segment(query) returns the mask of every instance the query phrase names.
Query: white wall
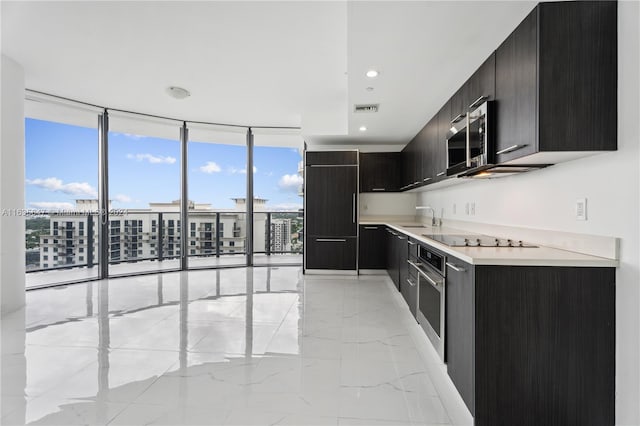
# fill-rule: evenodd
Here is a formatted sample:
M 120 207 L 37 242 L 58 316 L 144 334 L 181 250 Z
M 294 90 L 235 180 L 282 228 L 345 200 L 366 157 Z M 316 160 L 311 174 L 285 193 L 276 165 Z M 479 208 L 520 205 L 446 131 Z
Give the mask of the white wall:
M 618 151 L 553 166 L 546 169 L 517 176 L 487 181 L 474 181 L 440 190 L 417 194 L 418 203 L 445 209 L 445 218 L 487 223 L 619 237 L 621 241 L 619 267 L 616 274 L 617 300 L 616 339 L 617 343 L 616 412 L 616 425 L 640 425 L 640 252 L 639 248 L 640 232 L 640 158 L 639 153 L 640 133 L 639 36 L 640 2 L 622 0 L 619 4 L 619 102 Z M 588 198 L 588 221 L 575 221 L 575 204 L 577 198 Z M 475 217 L 464 214 L 466 202 L 475 202 Z M 457 214 L 453 214 L 453 203 L 457 205 Z
M 0 293 L 2 314 L 14 311 L 25 304 L 25 224 L 24 217 L 13 214 L 12 209 L 24 209 L 24 201 L 24 73 L 22 67 L 10 58 L 1 55 L 1 73 L 0 146 Z

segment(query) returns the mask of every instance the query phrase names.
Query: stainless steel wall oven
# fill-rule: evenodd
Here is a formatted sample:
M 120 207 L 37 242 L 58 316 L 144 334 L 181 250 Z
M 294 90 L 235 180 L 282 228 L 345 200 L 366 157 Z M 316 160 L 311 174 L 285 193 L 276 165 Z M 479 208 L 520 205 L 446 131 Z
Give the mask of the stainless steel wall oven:
M 444 255 L 430 248 L 420 245 L 418 249 L 418 257 L 416 262 L 409 261 L 411 268 L 417 273 L 418 285 L 418 305 L 417 320 L 434 346 L 440 358 L 444 361 L 445 343 L 445 283 L 446 259 Z

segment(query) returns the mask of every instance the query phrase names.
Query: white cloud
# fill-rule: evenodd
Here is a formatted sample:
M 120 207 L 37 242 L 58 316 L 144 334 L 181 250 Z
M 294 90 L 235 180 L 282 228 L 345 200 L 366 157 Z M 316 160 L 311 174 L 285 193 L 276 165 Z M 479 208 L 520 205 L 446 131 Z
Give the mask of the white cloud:
M 203 166 L 199 167 L 199 170 L 204 173 L 210 174 L 220 172 L 221 170 L 220 166 L 214 162 L 210 161 Z
M 98 197 L 97 190 L 88 183 L 86 182 L 76 182 L 64 183 L 61 179 L 54 177 L 49 177 L 44 179 L 39 178 L 35 179 L 26 179 L 26 184 L 33 185 L 54 192 L 62 192 L 66 194 L 77 196 L 81 196 Z
M 40 209 L 49 210 L 72 210 L 76 207 L 72 204 L 67 202 L 31 202 L 30 205 L 31 207 Z
M 297 174 L 290 174 L 292 175 L 285 174 L 279 179 L 278 185 L 281 189 L 285 191 L 296 192 L 298 191 L 298 187 L 303 183 L 303 178 Z
M 145 136 L 129 133 L 112 132 L 116 136 L 123 136 L 131 139 L 138 140 L 144 138 L 145 138 Z
M 246 168 L 241 169 L 237 169 L 233 167 L 231 167 L 227 170 L 232 174 L 237 174 L 235 173 L 245 174 L 247 173 Z M 257 167 L 254 166 L 253 169 L 253 171 L 254 175 L 258 171 Z
M 128 203 L 133 201 L 132 198 L 126 195 L 122 194 L 116 194 L 115 196 L 111 197 L 112 201 L 118 202 L 121 203 Z
M 137 161 L 147 161 L 152 164 L 173 164 L 176 162 L 176 158 L 169 156 L 156 156 L 148 153 L 140 154 L 127 154 L 126 158 L 130 159 L 134 159 Z

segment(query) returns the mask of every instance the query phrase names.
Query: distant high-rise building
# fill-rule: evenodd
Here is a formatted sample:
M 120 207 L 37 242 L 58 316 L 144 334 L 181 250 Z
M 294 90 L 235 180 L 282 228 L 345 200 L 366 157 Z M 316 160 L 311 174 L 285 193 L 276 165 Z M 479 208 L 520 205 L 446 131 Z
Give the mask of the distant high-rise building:
M 149 209 L 112 210 L 109 216 L 109 261 L 114 262 L 179 257 L 182 234 L 179 211 L 181 202 L 177 200 L 170 203 L 149 203 Z M 94 213 L 98 208 L 98 200 L 76 200 L 76 212 L 52 213 L 50 217 L 50 234 L 40 236 L 40 268 L 45 269 L 70 265 L 97 264 L 99 219 Z M 189 256 L 202 256 L 222 254 L 244 253 L 246 237 L 245 198 L 235 198 L 236 208 L 227 210 L 213 210 L 210 204 L 188 203 L 188 213 L 189 219 L 187 251 Z M 254 251 L 265 252 L 265 236 L 264 232 L 266 215 L 254 216 Z M 263 211 L 267 200 L 255 198 L 254 205 L 256 211 Z
M 286 252 L 291 251 L 291 219 L 272 219 L 271 224 L 271 251 L 276 253 L 279 252 Z

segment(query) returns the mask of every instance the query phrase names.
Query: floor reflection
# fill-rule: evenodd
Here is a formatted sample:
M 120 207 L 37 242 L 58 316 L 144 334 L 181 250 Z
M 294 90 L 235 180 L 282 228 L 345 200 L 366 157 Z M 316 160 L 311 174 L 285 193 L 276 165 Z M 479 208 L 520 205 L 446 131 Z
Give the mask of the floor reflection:
M 387 277 L 304 277 L 298 267 L 273 267 L 179 272 L 99 281 L 60 288 L 27 292 L 27 309 L 2 319 L 2 424 L 333 424 L 366 424 L 375 420 L 393 424 L 450 423 L 451 419 L 444 408 L 419 351 L 408 333 L 413 321 L 395 299 Z

